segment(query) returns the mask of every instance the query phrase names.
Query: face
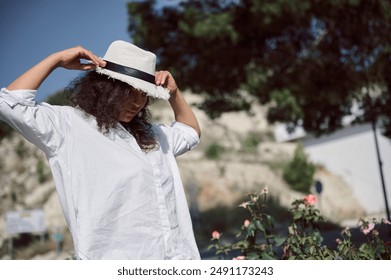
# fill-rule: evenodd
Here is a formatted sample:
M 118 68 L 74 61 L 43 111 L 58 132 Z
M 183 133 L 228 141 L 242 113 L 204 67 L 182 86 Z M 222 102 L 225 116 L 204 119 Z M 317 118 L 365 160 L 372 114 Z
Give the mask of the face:
M 147 101 L 147 97 L 146 94 L 140 91 L 135 91 L 130 94 L 130 97 L 125 100 L 122 106 L 121 111 L 119 117 L 119 121 L 124 122 L 126 123 L 131 121 L 140 111 L 145 105 Z

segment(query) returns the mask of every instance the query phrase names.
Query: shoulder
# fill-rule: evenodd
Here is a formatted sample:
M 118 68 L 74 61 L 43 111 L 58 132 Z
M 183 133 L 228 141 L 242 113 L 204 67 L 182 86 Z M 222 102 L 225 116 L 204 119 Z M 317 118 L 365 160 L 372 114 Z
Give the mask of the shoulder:
M 165 134 L 169 133 L 169 126 L 163 124 L 155 123 L 151 123 L 151 126 L 154 133 L 159 135 L 160 134 Z
M 67 115 L 71 115 L 76 113 L 76 109 L 74 107 L 61 105 L 53 105 L 49 103 L 43 102 L 41 102 L 38 104 L 37 105 L 46 110 L 50 110 L 59 114 L 63 115 L 63 116 Z

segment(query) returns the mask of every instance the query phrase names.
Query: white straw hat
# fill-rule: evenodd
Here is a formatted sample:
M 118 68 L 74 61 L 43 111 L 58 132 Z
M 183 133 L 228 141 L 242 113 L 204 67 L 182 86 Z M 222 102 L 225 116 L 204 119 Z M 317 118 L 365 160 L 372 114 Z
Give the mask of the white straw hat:
M 156 55 L 151 52 L 142 49 L 128 42 L 118 40 L 111 43 L 103 58 L 107 63 L 105 67 L 97 67 L 95 71 L 126 83 L 134 87 L 135 88 L 146 92 L 147 96 L 168 100 L 170 96 L 169 91 L 161 86 L 157 86 L 155 83 L 155 75 Z

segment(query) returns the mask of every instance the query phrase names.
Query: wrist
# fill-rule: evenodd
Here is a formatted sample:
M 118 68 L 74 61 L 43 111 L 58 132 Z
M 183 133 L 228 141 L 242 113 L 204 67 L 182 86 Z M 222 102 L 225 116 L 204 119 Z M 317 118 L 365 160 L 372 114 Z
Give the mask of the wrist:
M 48 64 L 51 69 L 52 70 L 57 69 L 55 68 L 61 67 L 61 63 L 62 61 L 60 53 L 57 52 L 50 55 L 46 58 Z
M 170 91 L 170 97 L 169 99 L 170 101 L 175 99 L 181 96 L 181 94 L 178 88 L 177 88 L 174 90 Z

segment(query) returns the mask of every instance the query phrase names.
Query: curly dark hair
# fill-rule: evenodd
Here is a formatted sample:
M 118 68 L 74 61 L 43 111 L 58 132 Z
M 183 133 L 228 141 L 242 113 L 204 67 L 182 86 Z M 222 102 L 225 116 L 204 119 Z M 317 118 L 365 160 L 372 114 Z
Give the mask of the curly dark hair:
M 121 81 L 110 78 L 105 75 L 99 74 L 94 71 L 89 71 L 84 75 L 77 78 L 71 83 L 67 89 L 72 106 L 81 108 L 85 113 L 95 116 L 99 129 L 102 133 L 106 133 L 113 128 L 119 123 L 119 119 L 122 103 L 136 93 L 140 94 L 139 90 Z M 146 104 L 141 110 L 129 123 L 120 122 L 135 138 L 141 149 L 146 150 L 150 150 L 156 147 L 157 143 L 149 120 L 150 114 L 148 109 L 149 97 Z

